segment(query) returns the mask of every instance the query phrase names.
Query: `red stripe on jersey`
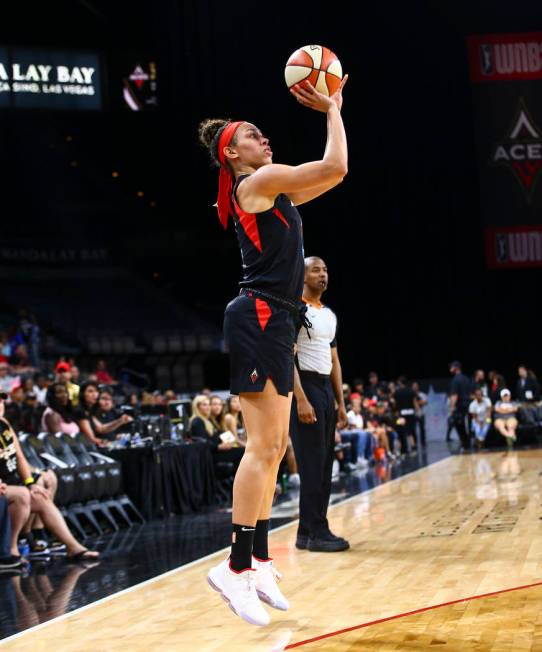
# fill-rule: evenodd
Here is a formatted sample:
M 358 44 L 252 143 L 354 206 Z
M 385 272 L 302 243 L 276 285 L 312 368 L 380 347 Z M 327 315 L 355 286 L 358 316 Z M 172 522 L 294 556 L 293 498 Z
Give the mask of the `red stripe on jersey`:
M 238 204 L 234 196 L 232 196 L 236 211 L 238 215 L 240 224 L 248 237 L 261 254 L 263 251 L 258 227 L 256 214 L 248 213 L 242 210 Z
M 290 228 L 290 225 L 287 220 L 283 215 L 278 208 L 275 208 L 273 211 L 276 216 L 289 228 Z
M 271 310 L 269 306 L 266 301 L 256 298 L 255 302 L 256 306 L 256 310 L 260 326 L 263 332 L 271 316 Z

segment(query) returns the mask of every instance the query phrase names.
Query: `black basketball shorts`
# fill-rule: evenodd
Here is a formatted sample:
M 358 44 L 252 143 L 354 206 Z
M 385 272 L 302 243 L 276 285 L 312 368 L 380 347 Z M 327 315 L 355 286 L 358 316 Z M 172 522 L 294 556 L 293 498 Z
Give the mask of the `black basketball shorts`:
M 290 312 L 270 302 L 248 295 L 241 295 L 232 300 L 226 308 L 224 320 L 224 335 L 226 347 L 230 357 L 230 390 L 232 394 L 263 391 L 267 380 L 271 379 L 280 395 L 286 396 L 293 391 L 294 365 L 294 345 L 297 333 L 293 318 Z

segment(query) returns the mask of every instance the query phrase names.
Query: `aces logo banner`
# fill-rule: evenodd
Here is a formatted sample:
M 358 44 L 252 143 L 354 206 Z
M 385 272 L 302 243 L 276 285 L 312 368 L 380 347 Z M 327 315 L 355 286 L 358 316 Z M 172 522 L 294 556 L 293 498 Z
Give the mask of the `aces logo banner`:
M 487 264 L 491 269 L 540 266 L 539 240 L 542 227 L 542 121 L 542 33 L 479 35 L 468 37 L 467 42 L 470 77 L 473 87 L 476 133 L 479 163 L 481 203 L 485 223 L 486 255 Z

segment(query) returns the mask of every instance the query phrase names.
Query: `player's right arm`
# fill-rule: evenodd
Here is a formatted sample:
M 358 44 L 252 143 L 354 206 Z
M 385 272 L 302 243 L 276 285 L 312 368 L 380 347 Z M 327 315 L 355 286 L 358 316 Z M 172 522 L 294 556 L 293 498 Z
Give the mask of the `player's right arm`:
M 294 202 L 295 193 L 310 190 L 326 184 L 339 184 L 348 172 L 348 156 L 346 135 L 340 111 L 342 104 L 342 89 L 349 77 L 345 76 L 338 91 L 330 98 L 315 90 L 310 83 L 306 82 L 301 86 L 297 85 L 291 89 L 296 98 L 302 105 L 327 114 L 327 142 L 324 155 L 321 160 L 305 163 L 298 166 L 291 166 L 279 164 L 273 164 L 262 166 L 244 182 L 249 182 L 251 193 L 259 196 L 274 197 L 280 193 L 288 194 Z

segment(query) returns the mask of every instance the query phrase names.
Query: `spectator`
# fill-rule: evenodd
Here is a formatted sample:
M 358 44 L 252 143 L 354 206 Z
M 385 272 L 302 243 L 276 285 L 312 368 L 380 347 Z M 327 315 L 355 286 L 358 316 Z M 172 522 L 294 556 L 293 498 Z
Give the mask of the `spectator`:
M 99 446 L 104 446 L 108 445 L 108 441 L 102 437 L 114 431 L 119 427 L 133 421 L 132 417 L 128 415 L 123 415 L 109 423 L 103 424 L 96 418 L 96 412 L 98 405 L 99 390 L 97 384 L 90 381 L 86 381 L 81 386 L 79 397 L 79 405 L 76 409 L 74 415 L 80 430 L 89 441 Z
M 6 333 L 2 331 L 0 334 L 0 355 L 7 363 L 7 359 L 11 356 L 11 347 L 9 343 L 8 337 Z
M 365 395 L 364 394 L 364 387 L 363 380 L 360 378 L 355 378 L 352 383 L 352 392 L 357 393 L 361 396 Z
M 448 428 L 446 437 L 446 441 L 450 441 L 451 431 L 455 428 L 459 436 L 463 449 L 466 450 L 470 447 L 470 438 L 466 428 L 466 418 L 470 401 L 471 387 L 471 383 L 468 379 L 462 372 L 462 366 L 459 361 L 455 361 L 449 364 L 450 373 L 453 375 L 450 388 L 450 415 Z
M 46 400 L 47 390 L 51 383 L 51 382 L 47 375 L 43 373 L 39 372 L 34 376 L 34 382 L 33 391 L 37 398 L 38 403 L 45 406 Z
M 42 431 L 54 434 L 58 432 L 73 436 L 79 432 L 79 428 L 75 420 L 73 406 L 69 399 L 66 387 L 63 383 L 55 383 L 47 389 L 46 401 L 48 406 L 42 416 L 41 427 Z
M 472 383 L 472 390 L 473 396 L 476 389 L 480 389 L 482 392 L 482 396 L 488 398 L 489 396 L 489 388 L 485 378 L 485 373 L 483 369 L 479 369 L 474 372 Z
M 21 309 L 19 313 L 19 320 L 18 331 L 21 335 L 28 353 L 28 362 L 33 367 L 40 367 L 41 345 L 41 335 L 39 326 L 34 315 L 30 313 L 25 309 Z
M 57 364 L 55 369 L 56 375 L 56 382 L 63 383 L 66 387 L 70 401 L 75 408 L 78 405 L 80 389 L 79 385 L 76 384 L 71 381 L 71 367 L 69 363 L 64 361 L 62 361 Z
M 32 365 L 31 361 L 29 357 L 28 350 L 25 344 L 18 344 L 9 360 L 10 365 L 15 372 L 21 374 L 35 371 L 35 369 Z
M 97 552 L 91 552 L 75 539 L 68 528 L 62 515 L 51 499 L 49 491 L 34 479 L 30 466 L 24 456 L 16 435 L 8 421 L 3 418 L 3 401 L 0 400 L 0 469 L 0 475 L 7 486 L 6 495 L 10 504 L 10 512 L 12 528 L 11 555 L 18 556 L 17 539 L 24 527 L 30 515 L 36 515 L 54 537 L 66 545 L 68 559 L 77 560 L 95 559 L 99 556 Z
M 192 399 L 192 414 L 189 421 L 189 430 L 191 438 L 208 442 L 211 446 L 213 450 L 225 451 L 234 448 L 235 436 L 230 432 L 231 437 L 226 437 L 224 442 L 220 437 L 211 420 L 211 404 L 208 396 L 201 394 Z
M 351 387 L 347 383 L 343 383 L 342 388 L 343 395 L 346 407 L 350 404 L 351 391 Z
M 76 385 L 80 385 L 80 372 L 79 368 L 75 365 L 70 365 L 71 377 L 71 382 L 75 384 Z
M 13 387 L 9 396 L 10 400 L 5 406 L 5 414 L 7 419 L 12 423 L 14 428 L 17 432 L 21 430 L 24 402 L 24 392 L 22 386 L 19 384 Z
M 518 408 L 517 404 L 511 401 L 511 392 L 506 387 L 500 391 L 500 400 L 495 404 L 494 411 L 494 424 L 497 431 L 505 437 L 509 450 L 513 445 L 517 438 L 516 433 L 518 422 L 516 417 Z
M 413 381 L 411 386 L 416 396 L 416 423 L 419 429 L 420 437 L 420 441 L 423 448 L 426 448 L 426 437 L 425 416 L 425 412 L 428 401 L 428 396 L 424 392 L 420 391 L 419 383 L 417 381 Z
M 379 382 L 379 378 L 376 372 L 373 371 L 369 373 L 368 380 L 369 381 L 365 392 L 365 396 L 370 399 L 378 400 L 379 394 L 378 389 L 385 390 L 386 394 L 388 389 L 383 383 Z
M 226 428 L 235 434 L 237 440 L 241 445 L 246 446 L 246 434 L 241 409 L 241 404 L 238 396 L 230 396 L 227 402 L 227 407 L 225 417 L 225 422 Z
M 397 388 L 394 393 L 395 407 L 398 417 L 396 422 L 397 428 L 401 443 L 401 449 L 403 453 L 414 453 L 416 450 L 416 411 L 417 407 L 416 400 L 416 395 L 413 389 L 407 385 L 405 376 L 400 376 L 397 382 Z
M 111 385 L 116 384 L 116 382 L 110 374 L 109 374 L 105 360 L 102 359 L 98 361 L 95 374 L 97 379 L 100 384 Z
M 112 393 L 109 390 L 103 389 L 100 392 L 98 399 L 98 403 L 95 417 L 102 425 L 109 424 L 118 419 L 122 416 L 121 411 L 115 407 Z M 103 438 L 113 441 L 115 440 L 120 427 L 112 431 L 103 434 Z
M 357 392 L 351 394 L 351 408 L 347 413 L 347 428 L 340 431 L 341 442 L 350 443 L 350 450 L 345 450 L 344 461 L 345 470 L 352 471 L 355 469 L 365 469 L 369 465 L 365 454 L 367 447 L 368 439 L 370 435 L 364 428 L 364 420 L 362 414 L 362 396 Z
M 392 460 L 395 459 L 395 455 L 391 452 L 389 441 L 387 424 L 382 420 L 376 417 L 371 417 L 367 425 L 368 430 L 374 438 L 375 447 L 382 449 L 387 457 Z
M 469 413 L 472 419 L 472 429 L 474 434 L 477 447 L 481 448 L 484 442 L 491 424 L 491 417 L 492 405 L 490 400 L 483 395 L 483 391 L 481 387 L 477 387 L 474 391 L 474 398 L 470 404 L 469 409 Z
M 22 411 L 20 427 L 20 431 L 36 435 L 40 432 L 40 426 L 42 409 L 38 404 L 36 395 L 32 392 L 25 392 L 24 401 Z
M 9 510 L 9 506 L 7 498 L 7 485 L 0 480 L 0 571 L 15 570 L 22 568 L 23 562 L 17 551 L 17 554 L 12 554 L 11 544 L 12 538 L 11 524 Z
M 0 392 L 4 392 L 9 394 L 14 386 L 20 384 L 20 380 L 19 376 L 15 376 L 10 373 L 9 366 L 7 360 L 4 358 L 0 360 Z
M 499 399 L 501 390 L 506 387 L 506 382 L 503 376 L 495 371 L 490 371 L 488 375 L 490 382 L 489 397 L 494 405 Z
M 534 373 L 527 369 L 526 365 L 520 365 L 518 368 L 518 380 L 516 386 L 516 393 L 515 391 L 516 400 L 522 403 L 531 402 L 536 402 L 540 400 L 540 386 Z

